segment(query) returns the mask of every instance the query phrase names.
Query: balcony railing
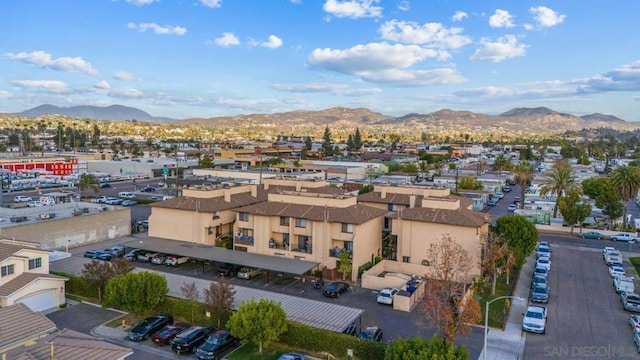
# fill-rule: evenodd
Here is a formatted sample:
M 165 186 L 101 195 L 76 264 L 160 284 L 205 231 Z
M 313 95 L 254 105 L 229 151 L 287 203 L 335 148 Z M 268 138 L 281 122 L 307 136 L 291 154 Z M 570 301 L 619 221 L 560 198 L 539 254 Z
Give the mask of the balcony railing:
M 251 236 L 235 236 L 234 239 L 234 243 L 237 244 L 248 245 L 253 246 L 254 244 L 254 238 Z
M 341 254 L 344 252 L 348 253 L 349 254 L 349 258 L 352 258 L 352 253 L 350 250 L 342 248 L 336 247 L 334 248 L 329 250 L 329 256 L 332 257 L 340 258 Z

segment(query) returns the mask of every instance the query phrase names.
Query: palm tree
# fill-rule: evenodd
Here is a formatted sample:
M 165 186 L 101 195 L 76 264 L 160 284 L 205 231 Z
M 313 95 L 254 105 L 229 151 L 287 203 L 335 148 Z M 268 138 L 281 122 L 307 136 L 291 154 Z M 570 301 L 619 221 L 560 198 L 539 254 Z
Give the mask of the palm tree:
M 516 183 L 520 186 L 521 196 L 521 204 L 520 206 L 523 210 L 524 206 L 525 194 L 526 189 L 530 183 L 533 178 L 534 172 L 529 162 L 525 161 L 521 161 L 514 169 L 515 175 L 515 179 Z
M 611 181 L 616 193 L 623 201 L 625 205 L 623 207 L 624 211 L 623 220 L 626 226 L 627 205 L 629 199 L 636 196 L 640 187 L 640 168 L 633 166 L 621 166 L 614 170 L 611 176 Z
M 95 194 L 99 193 L 99 186 L 97 178 L 93 174 L 89 174 L 85 173 L 80 175 L 80 178 L 77 186 L 80 191 L 82 196 L 82 192 L 88 190 L 92 190 Z
M 545 176 L 546 178 L 541 188 L 541 196 L 555 195 L 556 199 L 553 215 L 554 218 L 557 217 L 558 205 L 560 197 L 561 197 L 568 192 L 577 188 L 576 177 L 570 166 L 565 160 L 561 162 L 557 162 L 553 167 L 552 171 Z

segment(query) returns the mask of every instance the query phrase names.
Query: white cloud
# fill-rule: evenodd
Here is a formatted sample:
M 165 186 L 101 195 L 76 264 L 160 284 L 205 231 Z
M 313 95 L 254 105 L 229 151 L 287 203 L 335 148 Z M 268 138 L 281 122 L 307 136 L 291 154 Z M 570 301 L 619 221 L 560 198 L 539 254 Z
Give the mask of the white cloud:
M 5 57 L 14 60 L 18 60 L 39 67 L 68 72 L 80 72 L 91 75 L 97 74 L 97 72 L 90 63 L 84 60 L 80 57 L 68 57 L 52 58 L 51 54 L 41 51 L 34 51 L 30 53 L 22 52 L 16 54 L 10 53 L 5 54 Z
M 128 23 L 127 26 L 129 29 L 136 30 L 140 32 L 145 32 L 148 30 L 152 30 L 155 34 L 160 35 L 176 35 L 181 36 L 187 33 L 187 29 L 183 27 L 179 26 L 161 26 L 155 23 L 142 23 L 138 24 L 132 23 Z
M 566 19 L 566 15 L 561 15 L 549 8 L 544 6 L 539 6 L 530 8 L 530 12 L 533 16 L 533 18 L 540 26 L 545 27 L 552 27 L 557 25 L 561 23 Z
M 11 93 L 7 91 L 1 90 L 0 91 L 0 99 L 8 98 L 11 97 Z
M 345 50 L 339 50 L 326 48 L 313 50 L 308 60 L 312 66 L 342 73 L 353 74 L 364 71 L 380 71 L 395 68 L 406 68 L 416 63 L 429 58 L 437 58 L 438 52 L 432 49 L 426 49 L 422 47 L 414 45 L 409 45 L 381 43 L 371 43 L 364 45 L 358 45 Z
M 112 97 L 129 99 L 134 98 L 142 98 L 144 94 L 142 91 L 135 89 L 116 89 L 118 90 L 113 90 L 108 93 L 108 95 Z
M 526 45 L 519 43 L 517 38 L 513 35 L 505 35 L 505 36 L 498 38 L 494 41 L 489 38 L 483 38 L 480 40 L 481 48 L 477 49 L 475 53 L 469 58 L 473 61 L 484 61 L 499 62 L 511 58 L 525 55 L 526 51 Z
M 410 4 L 408 0 L 401 0 L 397 7 L 400 11 L 405 11 L 405 12 L 410 10 Z
M 468 14 L 466 12 L 460 11 L 456 11 L 452 17 L 452 21 L 457 22 L 461 21 L 466 18 L 468 18 Z
M 201 4 L 205 6 L 205 7 L 214 8 L 220 8 L 222 5 L 222 0 L 200 0 Z
M 445 49 L 456 49 L 464 46 L 472 42 L 471 38 L 460 34 L 463 32 L 463 28 L 447 28 L 439 23 L 426 23 L 421 26 L 417 23 L 392 20 L 383 24 L 379 30 L 383 39 L 398 42 L 413 44 L 423 45 L 434 48 Z
M 140 6 L 149 5 L 156 1 L 160 1 L 158 0 L 124 0 L 128 3 L 133 5 Z
M 636 61 L 636 62 L 611 70 L 602 74 L 599 74 L 590 78 L 581 80 L 582 85 L 578 87 L 580 92 L 608 92 L 629 91 L 633 92 L 640 91 L 640 61 Z
M 131 80 L 133 79 L 133 75 L 127 72 L 123 71 L 116 71 L 113 76 L 114 79 L 122 81 L 126 81 Z
M 324 11 L 336 17 L 341 18 L 347 17 L 350 18 L 365 18 L 369 17 L 374 18 L 382 17 L 382 7 L 373 5 L 379 3 L 379 0 L 346 0 L 342 1 L 338 0 L 326 0 L 323 6 Z
M 107 81 L 103 80 L 102 80 L 97 83 L 93 85 L 94 88 L 104 90 L 108 90 L 112 87 L 110 85 Z
M 441 69 L 423 70 L 414 70 L 392 69 L 376 72 L 361 72 L 359 75 L 363 80 L 376 83 L 381 83 L 399 86 L 423 86 L 449 84 L 461 83 L 467 80 L 455 70 L 448 68 L 439 68 Z
M 60 81 L 50 80 L 13 80 L 11 83 L 15 86 L 22 88 L 32 89 L 46 92 L 55 93 L 64 93 L 68 92 L 66 84 Z
M 507 10 L 496 9 L 495 13 L 489 19 L 489 26 L 496 28 L 510 28 L 515 26 L 512 20 L 512 16 Z
M 239 45 L 240 43 L 239 39 L 232 33 L 230 32 L 224 32 L 221 37 L 215 38 L 213 41 L 216 45 L 224 47 L 227 47 Z M 210 41 L 207 43 L 211 43 Z
M 270 35 L 268 41 L 266 42 L 262 42 L 259 46 L 266 47 L 271 49 L 275 49 L 280 47 L 284 44 L 283 43 L 281 39 L 274 35 Z
M 271 87 L 276 90 L 282 91 L 302 93 L 330 92 L 333 92 L 340 89 L 344 89 L 348 87 L 348 86 L 344 84 L 324 83 L 308 83 L 304 84 L 272 84 Z

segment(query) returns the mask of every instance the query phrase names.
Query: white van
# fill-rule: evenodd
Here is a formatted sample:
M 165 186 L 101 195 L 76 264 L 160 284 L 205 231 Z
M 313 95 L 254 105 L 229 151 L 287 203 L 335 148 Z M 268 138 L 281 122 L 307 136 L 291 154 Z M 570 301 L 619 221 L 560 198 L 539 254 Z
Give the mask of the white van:
M 119 192 L 118 195 L 119 197 L 130 198 L 135 198 L 135 194 L 132 192 Z

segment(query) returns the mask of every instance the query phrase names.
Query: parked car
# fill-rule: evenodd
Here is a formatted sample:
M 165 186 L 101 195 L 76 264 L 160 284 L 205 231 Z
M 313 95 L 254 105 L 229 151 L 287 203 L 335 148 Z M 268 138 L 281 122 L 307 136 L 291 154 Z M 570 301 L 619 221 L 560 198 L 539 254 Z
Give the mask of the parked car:
M 551 257 L 551 248 L 547 245 L 540 244 L 537 248 L 536 254 L 536 258 L 545 257 Z
M 629 320 L 628 322 L 631 328 L 634 335 L 640 333 L 640 315 L 631 315 L 629 316 Z
M 621 275 L 614 276 L 613 285 L 616 290 L 616 293 L 620 294 L 625 292 L 634 293 L 635 289 L 634 278 L 629 276 Z
M 504 197 L 504 193 L 500 192 L 496 193 L 494 196 L 496 197 L 494 198 L 501 199 Z
M 618 233 L 618 234 L 611 236 L 611 240 L 614 241 L 625 241 L 631 243 L 635 243 L 639 241 L 640 239 L 636 236 L 632 234 L 628 233 Z
M 380 291 L 377 297 L 377 302 L 381 304 L 393 305 L 393 296 L 399 292 L 400 290 L 396 288 L 385 288 L 381 290 Z
M 174 337 L 189 326 L 188 324 L 178 323 L 167 325 L 157 332 L 152 335 L 151 337 L 151 341 L 159 345 L 168 345 Z
M 137 205 L 137 201 L 133 200 L 125 200 L 120 204 L 123 206 L 133 206 Z
M 226 263 L 217 269 L 219 276 L 233 277 L 239 272 L 242 267 L 243 266 L 232 264 Z
M 28 207 L 42 207 L 46 205 L 42 202 L 37 200 L 36 201 L 32 201 L 28 202 Z
M 138 261 L 143 262 L 150 262 L 155 256 L 159 255 L 159 253 L 153 252 L 142 252 L 138 254 L 137 259 Z
M 164 254 L 158 254 L 154 256 L 153 256 L 150 261 L 153 264 L 158 265 L 164 265 L 167 258 L 168 257 Z
M 620 252 L 616 249 L 612 247 L 607 247 L 609 246 L 605 247 L 604 246 L 602 253 L 603 251 L 603 259 L 606 259 L 606 256 L 611 253 L 618 253 Z
M 510 192 L 512 190 L 510 186 L 503 186 L 502 191 L 505 192 Z
M 625 310 L 635 312 L 640 312 L 640 295 L 634 293 L 628 292 L 623 292 L 620 296 L 621 301 Z
M 158 184 L 159 187 L 164 187 L 165 183 L 163 181 L 159 181 Z
M 599 240 L 604 239 L 604 235 L 599 232 L 595 231 L 587 231 L 589 232 L 585 232 L 579 235 L 582 238 L 591 239 L 595 239 Z
M 83 256 L 86 258 L 96 259 L 100 260 L 109 261 L 113 259 L 113 255 L 102 250 L 90 250 L 85 252 Z
M 605 262 L 608 266 L 617 265 L 622 266 L 623 262 L 622 256 L 619 252 L 615 252 L 614 254 L 613 252 L 608 254 L 605 257 Z
M 291 353 L 282 354 L 277 360 L 305 360 L 307 359 L 305 355 L 300 353 L 291 352 Z
M 117 198 L 108 198 L 105 202 L 105 204 L 112 205 L 120 205 L 122 204 L 124 200 Z
M 14 197 L 14 203 L 29 202 L 33 200 L 31 197 L 22 195 L 18 195 Z
M 143 250 L 141 249 L 135 249 L 124 255 L 124 259 L 128 260 L 129 261 L 137 261 L 138 259 L 138 255 L 146 251 Z
M 636 350 L 639 354 L 640 352 L 640 334 L 635 334 L 634 337 L 634 343 L 636 346 Z
M 99 183 L 99 188 L 111 188 L 111 184 L 109 183 Z
M 492 207 L 496 205 L 497 205 L 497 199 L 492 199 L 487 202 L 487 206 Z
M 170 256 L 167 256 L 165 261 L 165 265 L 172 266 L 176 266 L 180 265 L 189 261 L 191 259 L 188 257 L 181 257 L 173 255 L 168 255 Z
M 544 303 L 548 303 L 549 297 L 549 288 L 545 286 L 546 287 L 540 286 L 535 286 L 531 292 L 530 298 L 532 302 Z
M 515 211 L 517 208 L 518 207 L 514 204 L 510 204 L 508 207 L 507 211 L 510 212 L 515 212 Z
M 113 257 L 118 258 L 124 256 L 124 248 L 117 246 L 116 246 L 103 250 L 106 252 L 113 255 Z
M 237 275 L 238 278 L 246 279 L 250 279 L 260 275 L 264 272 L 260 269 L 248 267 L 244 267 L 239 270 L 239 271 Z
M 324 286 L 323 295 L 327 297 L 337 298 L 338 297 L 343 293 L 347 292 L 348 291 L 350 287 L 348 283 L 342 282 L 332 282 Z
M 179 353 L 192 353 L 196 350 L 198 346 L 202 344 L 214 329 L 209 327 L 195 326 L 190 326 L 178 334 L 174 338 L 171 342 L 171 347 L 172 351 Z
M 516 203 L 520 202 L 521 198 L 520 200 L 520 196 L 516 196 L 513 198 L 513 202 Z
M 547 310 L 544 306 L 529 305 L 524 315 L 522 329 L 524 331 L 544 334 L 546 325 L 547 315 Z
M 532 289 L 536 287 L 548 287 L 548 278 L 547 276 L 539 275 L 534 275 L 532 281 Z
M 543 256 L 541 257 L 539 257 L 536 261 L 536 267 L 545 267 L 549 272 L 551 265 L 551 261 L 549 257 Z
M 148 317 L 141 321 L 133 328 L 129 331 L 128 338 L 133 341 L 142 341 L 150 337 L 154 333 L 158 331 L 164 327 L 168 325 L 173 324 L 173 317 L 168 314 L 162 314 L 154 316 Z
M 374 326 L 369 326 L 371 327 L 367 327 L 360 332 L 358 336 L 360 339 L 364 339 L 366 340 L 382 342 L 383 336 L 382 330 L 378 327 Z
M 359 332 L 358 329 L 358 327 L 356 323 L 351 323 L 343 332 L 343 334 L 346 334 L 352 336 L 357 336 Z
M 611 265 L 613 266 L 609 266 L 609 273 L 612 278 L 613 278 L 616 276 L 622 275 L 626 275 L 626 273 L 623 267 L 618 265 Z
M 536 267 L 534 270 L 534 275 L 542 276 L 548 278 L 549 269 L 545 267 L 541 267 L 537 266 Z
M 229 331 L 222 329 L 223 330 L 218 330 L 210 334 L 206 339 L 204 343 L 197 348 L 196 355 L 197 359 L 210 360 L 220 359 L 224 353 L 230 349 L 237 347 L 240 343 L 239 339 L 231 335 Z

